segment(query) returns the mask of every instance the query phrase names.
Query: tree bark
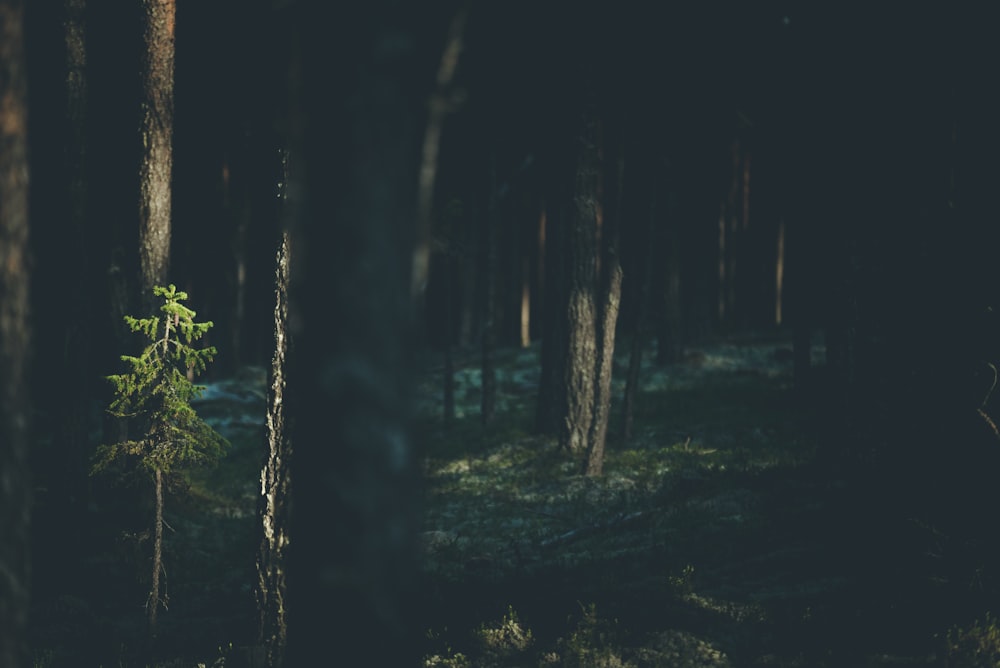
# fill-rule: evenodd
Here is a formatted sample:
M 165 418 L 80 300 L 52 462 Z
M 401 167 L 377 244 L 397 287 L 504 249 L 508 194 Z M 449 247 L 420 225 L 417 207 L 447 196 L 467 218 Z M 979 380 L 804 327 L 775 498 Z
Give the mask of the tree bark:
M 577 159 L 572 204 L 567 241 L 568 299 L 564 316 L 567 324 L 565 383 L 566 389 L 566 403 L 559 439 L 560 447 L 581 457 L 587 452 L 591 426 L 594 418 L 597 348 L 596 320 L 597 316 L 596 292 L 597 286 L 597 237 L 600 171 L 600 123 L 595 102 L 591 100 L 583 105 L 577 139 Z
M 259 514 L 263 533 L 259 548 L 257 562 L 257 595 L 259 614 L 259 640 L 264 649 L 268 667 L 279 668 L 284 664 L 284 654 L 287 641 L 286 604 L 286 549 L 289 544 L 288 517 L 291 486 L 290 472 L 292 445 L 285 417 L 285 394 L 287 357 L 289 349 L 288 330 L 288 293 L 290 254 L 290 238 L 285 232 L 276 259 L 276 282 L 274 316 L 274 330 L 275 350 L 272 360 L 266 427 L 267 454 L 261 473 L 261 494 Z
M 596 316 L 597 358 L 593 420 L 588 437 L 587 456 L 582 470 L 585 474 L 591 476 L 602 475 L 605 448 L 610 412 L 615 339 L 620 303 L 623 274 L 620 258 L 619 245 L 625 162 L 623 147 L 616 138 L 611 141 L 605 141 L 606 152 L 611 155 L 608 184 L 605 188 L 605 203 L 600 229 L 602 249 L 600 268 L 601 298 Z
M 176 0 L 142 0 L 143 41 L 144 47 L 141 66 L 142 109 L 140 127 L 142 150 L 139 173 L 139 235 L 141 300 L 145 311 L 153 312 L 152 287 L 167 284 L 170 258 L 171 218 L 172 139 L 174 106 L 174 40 Z
M 158 613 L 161 601 L 160 590 L 160 576 L 163 565 L 163 489 L 162 470 L 157 467 L 154 473 L 155 506 L 154 527 L 154 537 L 152 561 L 151 586 L 147 602 L 148 637 L 151 644 L 156 640 Z
M 601 318 L 599 323 L 598 364 L 596 378 L 594 416 L 588 439 L 588 447 L 587 456 L 583 470 L 586 475 L 593 476 L 602 475 L 606 440 L 610 411 L 616 324 L 618 317 L 623 273 L 615 248 L 606 255 L 607 265 L 603 299 L 601 305 Z
M 29 320 L 28 192 L 29 188 L 26 83 L 23 37 L 23 3 L 19 0 L 0 0 L 0 534 L 3 538 L 0 542 L 0 665 L 16 668 L 29 665 L 26 637 L 30 579 L 29 533 L 31 486 L 28 459 L 30 415 L 28 379 L 31 334 Z

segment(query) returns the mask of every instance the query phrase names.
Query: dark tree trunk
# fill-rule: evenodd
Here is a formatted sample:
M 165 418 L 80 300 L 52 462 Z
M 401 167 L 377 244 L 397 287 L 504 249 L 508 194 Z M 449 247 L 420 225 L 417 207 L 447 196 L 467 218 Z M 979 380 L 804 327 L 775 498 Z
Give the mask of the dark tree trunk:
M 658 209 L 654 186 L 648 213 L 645 217 L 644 233 L 640 239 L 641 246 L 638 271 L 638 279 L 635 289 L 635 303 L 630 324 L 631 346 L 622 409 L 622 427 L 621 442 L 626 446 L 632 438 L 635 400 L 638 390 L 643 350 L 645 339 L 644 334 L 652 270 L 652 241 Z
M 261 473 L 261 495 L 259 507 L 262 535 L 257 558 L 257 595 L 259 615 L 259 642 L 263 646 L 268 666 L 279 668 L 284 664 L 284 654 L 287 641 L 285 552 L 289 543 L 288 524 L 292 446 L 285 417 L 285 397 L 287 356 L 289 351 L 288 328 L 288 299 L 290 252 L 290 241 L 287 232 L 283 237 L 277 254 L 275 274 L 274 340 L 275 351 L 272 360 L 266 422 L 267 453 Z
M 562 198 L 558 188 L 553 187 L 550 191 L 543 232 L 541 253 L 544 260 L 543 275 L 543 317 L 541 351 L 541 366 L 535 425 L 537 432 L 550 435 L 558 435 L 562 408 L 565 402 L 565 381 L 566 350 L 564 345 L 566 324 L 565 315 L 567 293 L 565 286 L 564 253 L 565 223 L 560 205 Z
M 605 141 L 606 152 L 611 155 L 605 189 L 605 203 L 600 230 L 602 249 L 600 267 L 600 299 L 596 316 L 597 360 L 594 403 L 594 415 L 588 438 L 587 454 L 583 469 L 585 475 L 596 476 L 602 473 L 611 402 L 611 385 L 615 347 L 615 337 L 620 303 L 623 273 L 620 259 L 619 246 L 621 210 L 625 164 L 623 147 L 616 141 Z
M 251 215 L 251 203 L 247 182 L 248 175 L 241 173 L 240 164 L 246 162 L 246 133 L 241 133 L 238 143 L 240 147 L 235 156 L 226 155 L 223 171 L 223 213 L 229 220 L 229 241 L 231 252 L 231 262 L 228 266 L 232 288 L 230 316 L 228 326 L 228 349 L 222 351 L 226 370 L 233 373 L 243 362 L 247 296 L 247 277 L 249 257 L 249 231 Z
M 658 200 L 655 215 L 657 219 L 656 245 L 663 258 L 663 262 L 660 276 L 659 323 L 659 333 L 657 341 L 657 365 L 671 364 L 680 360 L 682 351 L 683 311 L 681 301 L 681 266 L 679 216 L 671 216 L 665 205 Z
M 435 87 L 429 99 L 429 111 L 424 132 L 418 177 L 419 183 L 417 198 L 417 226 L 412 265 L 411 289 L 415 297 L 424 293 L 430 275 L 432 213 L 441 139 L 447 115 L 452 111 L 460 99 L 452 85 L 463 47 L 467 12 L 461 8 L 452 19 L 436 74 Z
M 522 348 L 526 348 L 530 346 L 531 342 L 531 327 L 530 323 L 531 315 L 531 287 L 530 258 L 527 254 L 521 255 L 520 316 L 519 341 Z
M 142 153 L 139 174 L 139 222 L 140 296 L 144 311 L 153 312 L 152 287 L 167 284 L 170 260 L 171 216 L 172 141 L 174 106 L 174 37 L 176 6 L 175 0 L 142 0 L 143 40 L 144 48 L 141 66 L 142 109 L 140 131 Z
M 579 456 L 584 456 L 588 450 L 589 436 L 594 417 L 598 349 L 597 332 L 597 236 L 600 183 L 600 121 L 595 101 L 585 103 L 577 136 L 575 178 L 567 241 L 568 302 L 564 316 L 567 328 L 565 377 L 566 397 L 564 417 L 560 433 L 560 447 Z
M 161 468 L 156 468 L 154 475 L 155 509 L 154 522 L 154 535 L 150 592 L 146 603 L 148 626 L 148 637 L 151 643 L 156 640 L 157 632 L 158 611 L 161 604 L 161 595 L 160 576 L 163 565 L 163 477 Z
M 860 406 L 863 402 L 860 395 L 864 389 L 859 386 L 859 330 L 862 325 L 859 309 L 860 271 L 861 258 L 858 240 L 847 230 L 847 237 L 835 259 L 833 274 L 834 283 L 830 306 L 831 320 L 826 327 L 826 360 L 827 374 L 824 380 L 826 386 L 823 392 L 824 426 L 820 444 L 823 455 L 839 458 L 846 453 L 850 443 L 856 439 Z
M 28 462 L 30 414 L 28 380 L 28 366 L 30 358 L 28 225 L 28 173 L 26 82 L 23 37 L 23 4 L 18 0 L 0 0 L 0 535 L 0 634 L 0 665 L 16 668 L 29 665 L 26 631 L 30 585 L 29 530 L 31 487 Z
M 497 301 L 496 296 L 497 274 L 497 241 L 500 213 L 500 201 L 496 164 L 496 152 L 491 155 L 490 177 L 491 181 L 488 210 L 484 220 L 485 228 L 482 235 L 483 245 L 483 313 L 481 388 L 481 419 L 484 426 L 489 425 L 494 419 L 496 400 L 496 372 L 494 360 L 494 351 L 496 344 L 496 323 Z
M 348 23 L 334 5 L 315 3 L 299 6 L 295 19 L 301 53 L 302 113 L 290 145 L 304 156 L 304 212 L 294 218 L 291 236 L 294 255 L 289 293 L 291 335 L 295 346 L 291 357 L 287 420 L 293 423 L 292 503 L 288 560 L 288 626 L 286 665 L 310 665 L 333 650 L 342 665 L 404 666 L 417 664 L 420 628 L 417 604 L 418 456 L 408 435 L 412 322 L 412 268 L 424 93 L 415 82 L 430 79 L 420 65 L 433 60 L 418 50 L 425 45 L 427 21 L 441 19 L 440 33 L 447 19 L 412 3 L 378 2 L 356 7 Z
M 457 260 L 459 274 L 461 278 L 458 298 L 460 306 L 458 318 L 458 345 L 463 348 L 471 347 L 476 339 L 480 316 L 477 307 L 477 276 L 479 239 L 481 225 L 465 224 L 461 227 L 464 231 L 462 250 Z M 476 218 L 474 213 L 471 218 Z
M 455 388 L 454 369 L 453 340 L 454 319 L 453 315 L 454 309 L 453 304 L 454 296 L 452 286 L 458 263 L 457 256 L 453 253 L 449 253 L 446 258 L 446 262 L 448 269 L 448 275 L 446 279 L 444 313 L 444 339 L 443 344 L 444 348 L 443 383 L 443 419 L 446 424 L 453 423 L 455 416 L 454 389 Z
M 609 265 L 603 270 L 608 273 L 604 281 L 603 298 L 600 309 L 601 315 L 598 325 L 598 366 L 596 376 L 594 415 L 588 439 L 587 456 L 583 470 L 586 475 L 595 476 L 602 474 L 611 402 L 611 386 L 615 340 L 615 331 L 619 309 L 622 280 L 622 271 L 615 248 L 610 250 L 605 257 Z
M 86 470 L 89 424 L 88 416 L 93 389 L 91 367 L 93 312 L 90 263 L 91 246 L 88 231 L 87 141 L 86 118 L 88 101 L 85 10 L 85 0 L 65 0 L 63 7 L 64 44 L 66 49 L 65 77 L 67 134 L 65 143 L 66 235 L 68 250 L 60 259 L 65 275 L 76 277 L 68 287 L 70 298 L 62 301 L 69 308 L 60 349 L 64 352 L 57 370 L 62 381 L 56 385 L 61 396 L 56 403 L 58 477 L 50 498 L 56 503 L 64 532 L 59 538 L 75 552 L 81 549 L 83 514 L 87 501 Z M 55 573 L 65 573 L 70 580 L 77 574 L 62 564 Z

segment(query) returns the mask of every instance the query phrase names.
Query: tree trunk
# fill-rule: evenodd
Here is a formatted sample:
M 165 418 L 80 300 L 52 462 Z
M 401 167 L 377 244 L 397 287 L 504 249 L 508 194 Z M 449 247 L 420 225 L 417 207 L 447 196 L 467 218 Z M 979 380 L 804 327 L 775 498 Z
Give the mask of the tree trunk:
M 292 139 L 292 155 L 304 155 L 303 213 L 292 218 L 291 240 L 294 254 L 289 291 L 289 322 L 295 346 L 291 359 L 286 420 L 293 425 L 292 495 L 288 553 L 288 635 L 286 665 L 310 665 L 333 652 L 344 666 L 404 666 L 417 664 L 419 654 L 417 532 L 420 524 L 418 458 L 409 437 L 409 412 L 413 299 L 411 291 L 424 93 L 415 82 L 431 79 L 420 65 L 434 60 L 424 52 L 427 23 L 441 17 L 414 3 L 376 2 L 357 6 L 346 23 L 339 8 L 324 2 L 300 5 L 294 17 L 300 53 L 302 108 Z
M 243 343 L 245 335 L 248 267 L 249 257 L 249 232 L 251 217 L 251 202 L 244 174 L 242 183 L 237 172 L 237 189 L 235 198 L 232 192 L 232 179 L 225 186 L 224 196 L 227 201 L 225 207 L 229 216 L 234 219 L 231 246 L 234 276 L 233 297 L 229 337 L 229 349 L 225 357 L 227 370 L 236 371 L 244 361 Z
M 455 386 L 454 369 L 453 341 L 454 319 L 453 315 L 454 309 L 453 278 L 456 274 L 458 262 L 457 256 L 453 252 L 449 252 L 445 259 L 448 270 L 448 276 L 446 277 L 444 313 L 444 327 L 443 404 L 443 418 L 446 425 L 450 425 L 454 421 L 455 415 L 454 390 Z
M 60 342 L 63 353 L 54 372 L 60 374 L 61 382 L 57 384 L 59 394 L 55 408 L 58 427 L 58 473 L 49 498 L 56 500 L 60 519 L 59 540 L 71 550 L 79 552 L 85 524 L 82 520 L 87 502 L 87 467 L 90 400 L 93 394 L 91 361 L 92 355 L 93 308 L 90 263 L 91 242 L 88 232 L 87 143 L 86 118 L 88 99 L 85 0 L 65 0 L 63 7 L 64 44 L 66 48 L 65 77 L 67 133 L 65 146 L 66 244 L 68 251 L 59 258 L 64 275 L 76 277 L 67 288 L 65 328 Z M 70 581 L 79 576 L 61 562 L 54 572 L 56 579 L 62 573 Z
M 29 530 L 31 485 L 28 461 L 30 415 L 28 379 L 28 366 L 30 357 L 28 224 L 28 168 L 26 83 L 23 38 L 23 3 L 19 0 L 0 0 L 0 536 L 0 661 L 0 665 L 15 668 L 29 665 L 26 637 L 30 579 Z
M 597 355 L 593 421 L 588 437 L 587 455 L 583 468 L 585 475 L 596 476 L 602 474 L 611 400 L 611 390 L 617 321 L 619 312 L 623 274 L 620 260 L 619 245 L 625 160 L 623 147 L 616 137 L 613 141 L 605 141 L 606 152 L 612 156 L 607 172 L 611 177 L 605 191 L 605 204 L 599 230 L 603 247 L 600 266 L 601 299 L 596 317 Z
M 284 664 L 284 653 L 287 640 L 285 551 L 289 543 L 288 526 L 288 506 L 291 480 L 289 475 L 292 447 L 285 418 L 285 396 L 287 355 L 289 350 L 288 331 L 288 290 L 290 255 L 290 238 L 285 232 L 277 254 L 274 323 L 275 350 L 272 361 L 266 425 L 267 454 L 261 473 L 261 494 L 259 514 L 263 532 L 257 559 L 257 594 L 259 614 L 259 640 L 264 649 L 268 666 L 279 668 Z
M 566 363 L 565 332 L 566 327 L 565 314 L 566 304 L 564 252 L 565 224 L 560 204 L 562 198 L 558 188 L 552 188 L 541 234 L 541 254 L 544 259 L 543 304 L 543 314 L 539 390 L 535 422 L 536 431 L 542 434 L 555 435 L 559 434 L 562 409 L 565 402 L 565 367 Z
M 140 198 L 139 203 L 140 298 L 145 307 L 144 311 L 152 312 L 153 306 L 152 287 L 167 284 L 170 258 L 171 218 L 172 140 L 174 104 L 174 39 L 176 0 L 142 0 L 143 38 L 144 49 L 141 68 L 142 111 L 140 129 L 142 148 L 139 175 Z
M 155 499 L 154 537 L 152 561 L 151 584 L 147 603 L 148 637 L 151 643 L 155 641 L 157 633 L 157 626 L 158 610 L 161 602 L 160 591 L 160 576 L 163 565 L 162 545 L 163 541 L 163 490 L 162 471 L 159 467 L 155 469 L 154 475 Z
M 632 437 L 635 399 L 638 392 L 639 377 L 645 340 L 644 334 L 652 270 L 652 242 L 657 212 L 657 198 L 655 188 L 651 196 L 650 209 L 646 218 L 644 234 L 642 240 L 639 271 L 635 302 L 631 325 L 631 347 L 622 408 L 622 428 L 621 441 L 623 445 L 627 445 Z
M 594 416 L 588 439 L 588 452 L 583 470 L 586 475 L 595 476 L 602 474 L 607 431 L 610 413 L 611 395 L 611 385 L 615 344 L 615 332 L 619 309 L 622 281 L 622 271 L 616 250 L 612 248 L 606 256 L 609 266 L 604 269 L 607 273 L 601 310 L 601 318 L 599 323 L 598 366 L 596 378 Z
M 658 345 L 658 364 L 673 364 L 681 359 L 682 350 L 683 312 L 681 302 L 681 273 L 680 236 L 677 226 L 679 222 L 676 218 L 663 220 L 667 216 L 661 216 L 661 225 L 665 228 L 663 237 L 665 242 L 664 255 L 665 259 L 662 310 L 661 316 L 663 320 Z
M 597 341 L 597 308 L 596 300 L 597 278 L 597 232 L 599 211 L 600 155 L 600 124 L 595 102 L 591 100 L 584 104 L 577 139 L 577 159 L 567 244 L 568 302 L 564 316 L 567 324 L 565 383 L 566 387 L 566 401 L 559 446 L 581 457 L 587 453 L 591 426 L 593 422 L 598 352 Z
M 481 420 L 485 427 L 493 421 L 496 401 L 496 371 L 493 357 L 496 344 L 496 313 L 497 253 L 497 236 L 499 224 L 499 197 L 496 164 L 497 157 L 495 151 L 491 155 L 490 175 L 491 179 L 490 196 L 483 235 L 483 307 L 484 311 L 482 341 Z

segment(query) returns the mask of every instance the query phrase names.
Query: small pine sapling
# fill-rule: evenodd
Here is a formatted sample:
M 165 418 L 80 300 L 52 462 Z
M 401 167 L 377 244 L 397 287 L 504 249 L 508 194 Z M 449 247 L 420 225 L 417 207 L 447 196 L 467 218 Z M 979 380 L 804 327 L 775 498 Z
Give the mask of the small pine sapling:
M 148 343 L 139 356 L 120 356 L 129 368 L 125 373 L 108 376 L 115 388 L 115 395 L 107 411 L 112 415 L 128 421 L 130 433 L 136 435 L 116 443 L 100 445 L 95 454 L 92 470 L 93 474 L 113 468 L 147 477 L 153 482 L 155 494 L 154 536 L 151 587 L 146 606 L 150 636 L 155 636 L 157 612 L 161 604 L 160 575 L 163 565 L 163 479 L 179 469 L 216 463 L 229 447 L 228 441 L 200 418 L 190 404 L 205 388 L 194 384 L 191 378 L 204 371 L 216 352 L 214 347 L 195 348 L 194 344 L 213 326 L 212 322 L 196 323 L 194 319 L 196 313 L 182 304 L 188 296 L 171 284 L 167 287 L 154 287 L 154 296 L 163 298 L 160 314 L 147 318 L 124 317 L 131 331 L 143 334 Z

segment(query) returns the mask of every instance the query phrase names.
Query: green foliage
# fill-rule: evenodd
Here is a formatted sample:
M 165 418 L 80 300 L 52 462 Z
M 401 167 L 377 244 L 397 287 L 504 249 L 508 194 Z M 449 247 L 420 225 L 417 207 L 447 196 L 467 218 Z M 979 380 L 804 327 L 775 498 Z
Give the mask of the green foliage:
M 596 604 L 591 604 L 582 608 L 582 616 L 573 632 L 565 640 L 561 641 L 561 651 L 562 665 L 568 668 L 627 668 L 635 665 L 623 660 L 616 646 L 617 620 L 608 620 L 600 618 L 597 613 Z
M 111 415 L 129 420 L 130 430 L 136 437 L 98 447 L 93 464 L 93 473 L 105 470 L 115 464 L 133 463 L 148 474 L 158 470 L 168 473 L 179 467 L 214 463 L 228 449 L 228 442 L 198 416 L 190 404 L 205 388 L 195 384 L 188 378 L 203 372 L 216 353 L 215 347 L 195 348 L 194 344 L 213 326 L 212 322 L 196 323 L 194 319 L 196 313 L 182 304 L 188 296 L 171 284 L 167 287 L 154 287 L 154 295 L 163 298 L 160 314 L 147 318 L 124 317 L 131 331 L 144 335 L 148 343 L 138 356 L 122 355 L 121 359 L 130 367 L 126 372 L 107 377 L 115 386 L 115 396 L 107 410 Z
M 488 664 L 499 665 L 507 665 L 512 660 L 523 655 L 535 642 L 531 630 L 523 626 L 512 606 L 508 606 L 507 612 L 498 624 L 481 626 L 476 633 L 477 638 L 482 647 Z
M 988 612 L 983 621 L 976 620 L 970 628 L 954 628 L 949 631 L 947 638 L 947 656 L 946 665 L 953 668 L 994 668 L 1000 665 L 1000 626 L 995 618 Z
M 680 574 L 670 575 L 668 578 L 668 582 L 671 588 L 675 590 L 678 595 L 683 596 L 692 594 L 694 591 L 693 581 L 694 569 L 693 565 L 687 564 Z

